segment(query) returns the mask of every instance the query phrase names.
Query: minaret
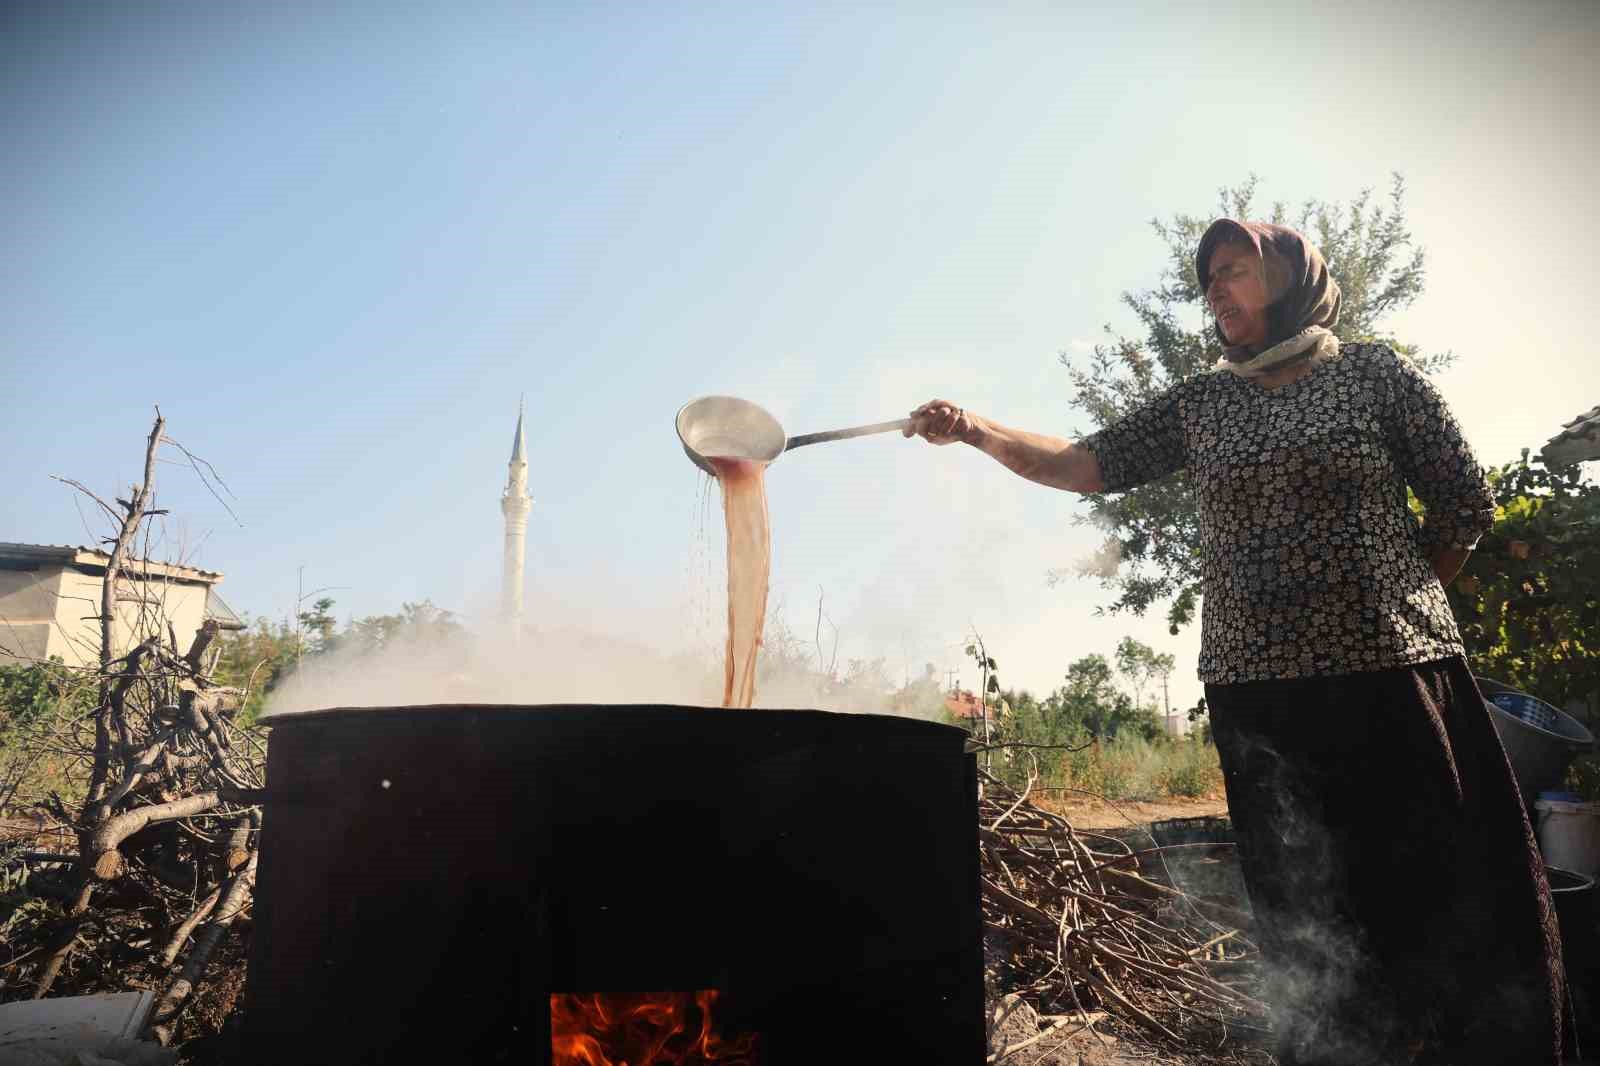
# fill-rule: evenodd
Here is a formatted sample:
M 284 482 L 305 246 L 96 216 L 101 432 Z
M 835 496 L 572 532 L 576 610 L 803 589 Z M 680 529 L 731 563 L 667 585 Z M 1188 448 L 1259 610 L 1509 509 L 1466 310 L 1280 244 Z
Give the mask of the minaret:
M 505 519 L 502 597 L 502 610 L 510 633 L 514 636 L 520 635 L 522 620 L 526 522 L 533 503 L 527 491 L 527 463 L 525 457 L 524 405 L 519 403 L 519 414 L 510 461 L 507 483 L 501 499 L 501 509 Z

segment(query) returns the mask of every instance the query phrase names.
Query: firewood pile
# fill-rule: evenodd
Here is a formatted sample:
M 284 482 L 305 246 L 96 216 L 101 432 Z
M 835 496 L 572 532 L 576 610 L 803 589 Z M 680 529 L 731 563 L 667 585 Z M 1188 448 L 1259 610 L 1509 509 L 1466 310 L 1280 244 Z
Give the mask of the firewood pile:
M 1124 1031 L 1135 1029 L 1150 1042 L 1169 1051 L 1232 1056 L 1268 1027 L 1266 1007 L 1252 994 L 1257 950 L 1249 939 L 1249 915 L 1226 903 L 1190 895 L 1162 874 L 1165 856 L 1190 845 L 1138 848 L 1115 837 L 1077 831 L 1065 818 L 1030 802 L 1026 788 L 1021 793 L 983 771 L 979 826 L 987 985 L 1002 1002 L 989 1019 L 1024 1006 L 1040 1020 L 1038 1031 L 993 1048 L 990 1063 L 1034 1061 L 1041 1048 L 1107 1022 Z
M 30 796 L 13 785 L 3 798 L 36 817 L 39 830 L 0 842 L 0 1001 L 150 988 L 158 994 L 143 1037 L 166 1045 L 178 1038 L 180 1020 L 239 916 L 247 914 L 255 876 L 265 755 L 262 737 L 233 720 L 246 694 L 211 681 L 218 651 L 219 623 L 207 620 L 182 648 L 159 595 L 160 576 L 139 549 L 153 517 L 165 513 L 154 506 L 154 479 L 159 450 L 169 441 L 159 411 L 145 450 L 144 481 L 112 504 L 72 481 L 113 521 L 101 601 L 98 663 L 62 670 L 64 688 L 51 711 L 29 721 L 9 738 L 8 757 L 22 766 L 47 760 L 62 770 L 59 786 Z M 131 627 L 131 648 L 120 654 L 111 628 L 115 622 Z

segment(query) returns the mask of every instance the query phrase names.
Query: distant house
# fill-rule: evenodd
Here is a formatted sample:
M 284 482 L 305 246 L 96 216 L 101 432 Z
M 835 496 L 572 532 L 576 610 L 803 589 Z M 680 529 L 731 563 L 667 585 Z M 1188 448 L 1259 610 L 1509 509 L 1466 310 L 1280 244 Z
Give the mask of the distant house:
M 983 706 L 976 693 L 958 689 L 945 694 L 944 705 L 947 711 L 959 721 L 983 721 Z M 993 706 L 989 712 L 992 717 L 995 713 Z
M 55 656 L 72 666 L 97 662 L 100 638 L 99 617 L 108 553 L 84 547 L 0 543 L 0 662 L 40 660 Z M 212 618 L 228 629 L 241 628 L 239 619 L 216 594 L 215 587 L 224 577 L 221 573 L 130 558 L 122 571 L 115 599 L 114 654 L 126 653 L 135 632 L 148 631 L 141 618 L 169 623 L 181 649 L 185 650 L 204 621 Z

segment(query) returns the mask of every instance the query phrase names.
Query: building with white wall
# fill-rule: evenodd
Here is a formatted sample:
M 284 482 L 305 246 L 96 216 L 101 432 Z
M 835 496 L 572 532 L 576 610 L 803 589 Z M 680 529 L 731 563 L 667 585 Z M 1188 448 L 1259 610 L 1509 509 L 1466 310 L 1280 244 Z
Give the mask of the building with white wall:
M 0 542 L 0 662 L 44 660 L 55 656 L 71 666 L 98 663 L 100 635 L 99 618 L 108 553 L 79 546 L 34 545 Z M 239 628 L 239 620 L 214 591 L 223 574 L 184 566 L 131 559 L 124 564 L 115 599 L 114 654 L 124 654 L 135 641 L 135 634 L 149 634 L 151 622 L 170 623 L 180 650 L 186 650 L 204 621 L 215 618 L 226 628 Z

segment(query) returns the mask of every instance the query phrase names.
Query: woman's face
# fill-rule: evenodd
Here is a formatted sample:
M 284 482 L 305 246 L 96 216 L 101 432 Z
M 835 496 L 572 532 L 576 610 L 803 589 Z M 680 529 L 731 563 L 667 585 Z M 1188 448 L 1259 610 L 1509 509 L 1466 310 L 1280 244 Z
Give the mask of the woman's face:
M 1264 344 L 1268 333 L 1267 307 L 1269 302 L 1260 259 L 1251 247 L 1225 242 L 1213 252 L 1209 264 L 1211 277 L 1206 293 L 1207 304 L 1229 346 Z

